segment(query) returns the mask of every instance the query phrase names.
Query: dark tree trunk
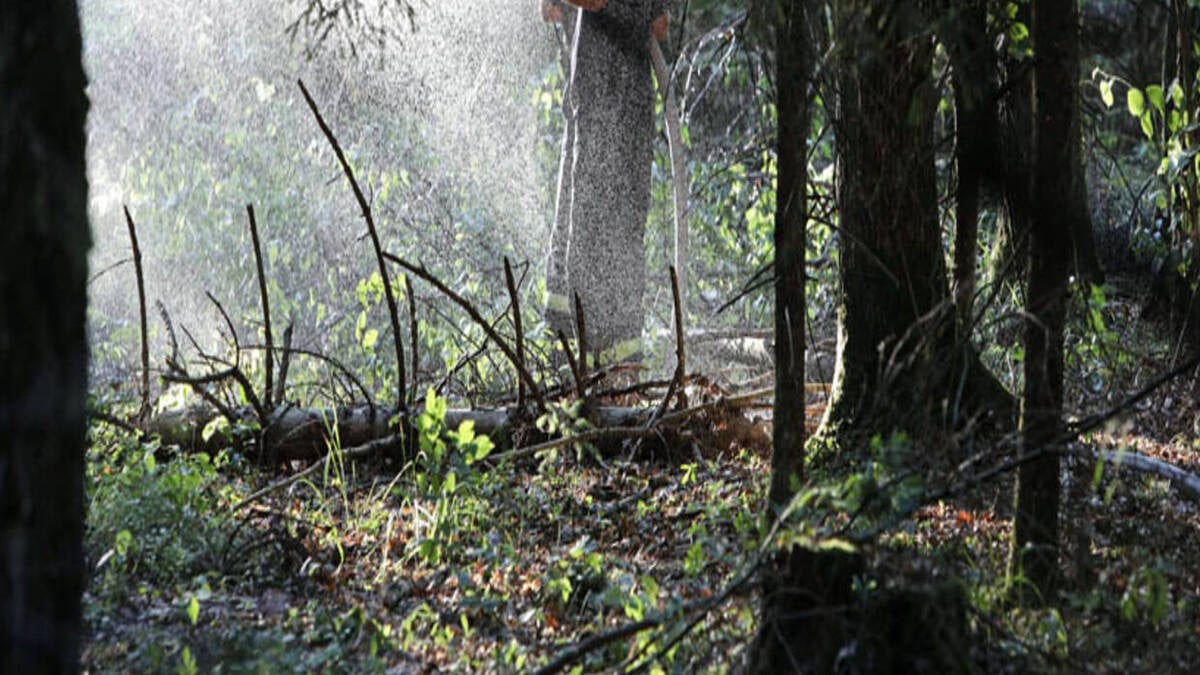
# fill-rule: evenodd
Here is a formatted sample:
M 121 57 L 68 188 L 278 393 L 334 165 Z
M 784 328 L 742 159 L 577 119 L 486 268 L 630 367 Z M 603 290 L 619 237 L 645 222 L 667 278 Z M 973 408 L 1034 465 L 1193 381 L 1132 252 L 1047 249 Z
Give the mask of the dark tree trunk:
M 1032 116 L 1033 94 L 1030 62 L 1006 53 L 1002 59 L 1003 82 L 1001 86 L 1002 95 L 997 102 L 1000 119 L 1000 160 L 1002 167 L 1002 176 L 999 182 L 1002 204 L 997 216 L 997 229 L 990 260 L 992 276 L 997 283 L 1013 283 L 1024 278 L 1027 267 L 1027 249 L 1031 216 L 1031 189 L 1033 126 Z M 1018 11 L 1013 20 L 1029 27 L 1031 20 L 1029 3 L 1017 3 Z
M 767 507 L 774 511 L 782 510 L 793 496 L 793 481 L 804 474 L 806 277 L 807 163 L 806 147 L 810 118 L 808 91 L 815 33 L 809 0 L 779 0 L 774 9 L 778 127 L 776 143 L 778 168 L 775 226 L 775 394 L 771 483 Z M 860 557 L 824 557 L 797 547 L 778 556 L 776 566 L 764 577 L 760 630 L 750 654 L 751 672 L 787 672 L 800 668 L 797 657 L 808 663 L 833 664 L 829 654 L 836 654 L 845 637 L 840 625 L 818 635 L 814 630 L 817 621 L 792 618 L 824 604 L 842 604 L 850 590 L 852 574 L 862 566 Z M 819 587 L 836 599 L 815 598 L 806 591 Z M 796 657 L 792 652 L 803 643 L 806 656 Z M 832 580 L 831 588 L 822 584 Z
M 806 2 L 783 2 L 780 6 L 780 17 L 776 32 L 778 134 L 776 143 L 778 171 L 774 241 L 775 247 L 775 340 L 776 350 L 772 469 L 769 502 L 775 508 L 784 506 L 792 495 L 791 478 L 803 476 L 805 420 L 805 327 L 806 323 L 805 270 L 807 204 L 806 142 L 810 117 L 807 92 L 811 57 L 810 40 L 806 34 Z
M 822 430 L 835 433 L 846 423 L 859 432 L 909 428 L 914 405 L 933 400 L 914 374 L 923 372 L 934 352 L 953 342 L 953 321 L 938 223 L 932 123 L 936 101 L 930 75 L 933 42 L 916 4 L 847 0 L 835 4 L 839 106 L 835 125 L 839 153 L 840 271 L 842 293 L 838 316 L 838 353 L 833 389 Z
M 855 581 L 872 574 L 861 552 L 808 549 L 798 545 L 772 559 L 763 572 L 763 605 L 769 611 L 750 650 L 747 672 L 756 674 L 799 673 L 971 673 L 967 603 L 963 588 L 956 583 L 923 584 L 883 587 L 865 596 L 855 589 Z
M 953 264 L 953 290 L 963 340 L 969 335 L 974 296 L 977 285 L 978 218 L 981 188 L 985 175 L 999 175 L 998 117 L 995 102 L 997 87 L 995 80 L 996 60 L 987 27 L 987 4 L 985 0 L 969 0 L 961 3 L 952 3 L 944 9 L 946 28 L 941 41 L 947 46 L 954 72 L 954 96 L 956 116 L 956 159 L 957 167 L 956 216 Z
M 84 125 L 87 108 L 77 7 L 73 0 L 16 0 L 0 3 L 0 212 L 4 219 L 0 234 L 0 414 L 0 673 L 59 673 L 79 670 L 81 598 L 85 576 L 82 549 L 87 349 L 85 331 L 87 254 L 89 247 Z
M 1007 57 L 1005 64 L 1008 81 L 1004 87 L 1005 94 L 1000 104 L 1003 111 L 1001 135 L 1004 140 L 1002 188 L 1004 203 L 992 258 L 993 275 L 999 282 L 1027 278 L 1028 247 L 1036 206 L 1032 192 L 1034 177 L 1034 150 L 1033 87 L 1031 62 Z M 1085 183 L 1080 181 L 1066 199 L 1061 200 L 1070 228 L 1068 235 L 1072 249 L 1068 257 L 1070 268 L 1082 282 L 1101 284 L 1104 277 L 1096 247 Z M 1074 171 L 1083 172 L 1084 166 L 1077 115 L 1073 115 L 1072 145 L 1069 149 Z M 1030 4 L 1018 3 L 1017 21 L 1031 26 L 1033 18 Z
M 1058 549 L 1059 461 L 1053 441 L 1061 437 L 1063 392 L 1063 328 L 1072 250 L 1071 232 L 1080 213 L 1072 207 L 1084 181 L 1077 153 L 1079 138 L 1077 84 L 1078 64 L 1078 12 L 1075 0 L 1038 0 L 1034 7 L 1033 34 L 1037 56 L 1035 70 L 1035 148 L 1034 213 L 1031 233 L 1025 330 L 1024 392 L 1021 415 L 1021 452 L 1048 451 L 1019 469 L 1011 570 L 1038 592 L 1026 594 L 1028 598 L 1049 598 L 1059 582 Z
M 748 672 L 765 675 L 779 673 L 833 673 L 839 651 L 853 639 L 857 621 L 856 595 L 853 588 L 855 579 L 863 576 L 866 571 L 863 554 L 835 550 L 815 551 L 798 545 L 776 555 L 763 574 L 762 622 L 749 656 Z

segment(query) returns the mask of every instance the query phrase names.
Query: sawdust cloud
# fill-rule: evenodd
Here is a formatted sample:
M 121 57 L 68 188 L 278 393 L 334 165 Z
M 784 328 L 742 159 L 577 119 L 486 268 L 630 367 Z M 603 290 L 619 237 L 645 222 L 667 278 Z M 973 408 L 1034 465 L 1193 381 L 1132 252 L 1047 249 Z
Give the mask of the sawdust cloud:
M 361 219 L 333 157 L 294 84 L 303 78 L 367 184 L 390 245 L 408 252 L 422 240 L 428 250 L 411 251 L 424 260 L 471 258 L 473 242 L 483 233 L 506 243 L 514 257 L 540 267 L 552 205 L 552 176 L 544 161 L 545 131 L 529 98 L 554 65 L 556 38 L 527 0 L 502 0 L 486 6 L 467 0 L 416 2 L 416 29 L 378 51 L 368 47 L 352 58 L 334 42 L 307 59 L 302 44 L 284 33 L 299 10 L 298 3 L 249 3 L 233 0 L 81 0 L 86 66 L 90 78 L 89 171 L 94 248 L 90 266 L 99 275 L 90 286 L 94 344 L 112 352 L 96 361 L 119 365 L 116 376 L 133 365 L 136 341 L 136 294 L 131 265 L 109 268 L 127 258 L 129 242 L 120 206 L 128 203 L 140 230 L 150 303 L 162 300 L 177 325 L 189 327 L 206 348 L 217 348 L 221 322 L 203 293 L 213 291 L 244 330 L 257 311 L 257 292 L 243 206 L 254 203 L 266 243 L 273 292 L 295 307 L 327 305 L 308 328 L 310 342 L 353 304 L 353 282 L 374 270 Z M 386 199 L 383 171 L 402 172 L 408 184 L 399 198 Z M 167 345 L 157 316 L 152 316 L 154 361 L 160 363 Z

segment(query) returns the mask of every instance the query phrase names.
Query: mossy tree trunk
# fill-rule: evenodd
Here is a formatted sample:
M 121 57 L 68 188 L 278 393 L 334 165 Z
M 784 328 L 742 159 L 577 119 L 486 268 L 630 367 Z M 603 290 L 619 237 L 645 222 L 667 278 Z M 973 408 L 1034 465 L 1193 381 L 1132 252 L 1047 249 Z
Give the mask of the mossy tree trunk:
M 1079 58 L 1078 41 L 1078 10 L 1075 0 L 1038 0 L 1034 6 L 1033 34 L 1036 53 L 1034 115 L 1035 131 L 1034 204 L 1029 263 L 1025 328 L 1024 392 L 1021 410 L 1021 452 L 1046 452 L 1019 468 L 1010 572 L 1022 577 L 1032 591 L 1025 597 L 1048 599 L 1058 583 L 1058 509 L 1060 494 L 1059 460 L 1055 443 L 1062 435 L 1064 321 L 1072 252 L 1072 218 L 1081 217 L 1072 207 L 1084 179 L 1078 159 L 1079 136 L 1077 83 Z
M 769 502 L 776 509 L 786 504 L 792 493 L 792 478 L 803 476 L 805 421 L 805 379 L 806 271 L 805 267 L 807 204 L 806 142 L 810 120 L 808 91 L 812 51 L 806 30 L 809 8 L 807 0 L 779 2 L 775 36 L 778 127 L 776 143 L 778 170 L 774 240 L 775 248 L 775 340 L 776 345 L 772 467 Z
M 0 213 L 4 219 L 0 229 L 0 546 L 0 673 L 62 673 L 79 671 L 81 600 L 85 576 L 82 546 L 84 517 L 83 470 L 86 418 L 87 350 L 85 324 L 88 233 L 84 127 L 87 108 L 78 15 L 75 0 L 13 0 L 0 3 Z

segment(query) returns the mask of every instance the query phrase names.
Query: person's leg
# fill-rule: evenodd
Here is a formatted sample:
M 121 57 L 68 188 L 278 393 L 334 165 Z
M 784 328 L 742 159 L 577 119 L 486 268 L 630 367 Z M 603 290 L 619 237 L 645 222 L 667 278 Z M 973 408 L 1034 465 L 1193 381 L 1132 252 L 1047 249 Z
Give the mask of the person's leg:
M 607 244 L 611 262 L 610 277 L 615 296 L 623 299 L 614 305 L 612 315 L 607 319 L 610 341 L 600 359 L 607 364 L 641 360 L 641 336 L 644 324 L 644 298 L 646 286 L 646 254 L 644 236 L 650 201 L 651 166 L 653 161 L 653 93 L 647 83 L 649 62 L 635 57 L 620 62 L 620 75 L 623 85 L 612 103 L 618 110 L 618 130 L 613 136 L 616 171 L 611 182 L 616 198 L 613 203 L 613 214 L 606 232 Z
M 572 291 L 580 294 L 584 309 L 590 349 L 602 355 L 602 362 L 613 363 L 632 360 L 640 355 L 645 269 L 644 231 L 649 199 L 649 158 L 643 151 L 649 144 L 640 142 L 639 126 L 626 116 L 627 108 L 610 99 L 610 107 L 603 110 L 581 112 L 575 148 L 574 186 L 571 213 L 571 237 L 568 255 L 568 275 Z

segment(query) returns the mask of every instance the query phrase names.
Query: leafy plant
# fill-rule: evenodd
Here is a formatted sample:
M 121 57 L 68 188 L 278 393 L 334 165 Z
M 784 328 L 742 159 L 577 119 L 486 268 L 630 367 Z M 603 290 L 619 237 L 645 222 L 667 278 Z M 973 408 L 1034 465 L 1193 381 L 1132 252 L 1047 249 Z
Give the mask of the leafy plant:
M 212 552 L 224 542 L 233 528 L 228 520 L 214 515 L 222 512 L 221 505 L 228 496 L 219 486 L 219 468 L 226 462 L 222 454 L 213 459 L 204 454 L 178 455 L 151 444 L 128 440 L 111 448 L 93 451 L 88 465 L 87 484 L 90 501 L 88 528 L 84 546 L 92 560 L 104 561 L 105 574 L 120 585 L 126 577 L 170 578 L 180 575 L 186 576 L 211 559 Z M 164 463 L 157 458 L 160 451 L 169 457 Z
M 427 392 L 424 409 L 416 420 L 419 451 L 414 464 L 414 481 L 420 496 L 433 502 L 432 513 L 426 526 L 426 532 L 414 551 L 428 564 L 436 564 L 443 559 L 447 548 L 458 536 L 458 530 L 472 520 L 483 481 L 474 465 L 487 458 L 495 446 L 488 436 L 476 434 L 473 421 L 464 420 L 455 431 L 448 429 L 446 422 L 447 402 L 431 388 Z

